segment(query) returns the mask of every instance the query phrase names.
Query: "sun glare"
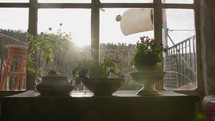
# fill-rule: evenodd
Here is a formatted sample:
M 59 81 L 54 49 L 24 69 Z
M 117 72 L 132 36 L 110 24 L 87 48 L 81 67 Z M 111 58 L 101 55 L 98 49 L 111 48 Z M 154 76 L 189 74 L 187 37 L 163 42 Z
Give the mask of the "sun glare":
M 82 47 L 90 45 L 91 44 L 85 41 L 77 40 L 73 40 L 74 44 L 79 47 Z

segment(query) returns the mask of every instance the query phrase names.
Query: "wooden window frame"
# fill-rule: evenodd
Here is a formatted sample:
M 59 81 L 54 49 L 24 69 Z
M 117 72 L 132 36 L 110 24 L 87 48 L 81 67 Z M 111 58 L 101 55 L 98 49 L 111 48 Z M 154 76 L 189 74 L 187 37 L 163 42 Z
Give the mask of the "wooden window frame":
M 176 4 L 164 3 L 163 4 L 161 0 L 153 0 L 153 3 L 102 3 L 98 0 L 94 0 L 90 3 L 40 3 L 39 4 L 37 0 L 30 0 L 29 3 L 0 3 L 0 8 L 28 8 L 29 10 L 29 14 L 28 31 L 33 35 L 37 35 L 38 23 L 37 24 L 38 18 L 38 9 L 48 9 L 52 8 L 54 9 L 58 8 L 85 9 L 91 9 L 91 52 L 92 57 L 98 60 L 99 60 L 99 29 L 100 13 L 99 9 L 104 8 L 138 8 L 142 7 L 149 8 L 153 8 L 154 10 L 154 33 L 155 39 L 162 40 L 162 9 L 168 8 L 181 9 L 193 9 L 195 14 L 196 35 L 197 47 L 197 75 L 198 75 L 197 79 L 200 79 L 201 73 L 199 69 L 200 63 L 199 64 L 200 56 L 200 51 L 199 47 L 200 43 L 200 27 L 198 26 L 200 22 L 199 17 L 199 0 L 194 0 L 194 4 Z M 27 89 L 32 89 L 33 86 L 28 86 L 27 84 Z M 198 80 L 198 84 L 203 83 Z M 197 88 L 202 88 L 199 84 Z M 30 80 L 27 81 L 34 81 L 34 79 Z

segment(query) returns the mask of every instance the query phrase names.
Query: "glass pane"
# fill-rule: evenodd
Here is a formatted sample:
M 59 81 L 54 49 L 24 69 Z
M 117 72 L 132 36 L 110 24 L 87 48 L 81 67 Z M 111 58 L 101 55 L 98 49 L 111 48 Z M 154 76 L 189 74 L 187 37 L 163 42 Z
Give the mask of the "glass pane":
M 196 53 L 195 26 L 194 11 L 189 9 L 166 9 L 166 21 L 164 21 L 164 39 L 166 42 L 168 47 L 169 47 L 168 51 L 164 60 L 165 62 L 165 69 L 167 73 L 166 73 L 164 81 L 165 88 L 170 89 L 187 90 L 191 90 L 196 88 L 197 87 L 196 66 Z M 164 9 L 164 13 L 165 15 L 165 11 Z
M 193 2 L 193 0 L 162 0 L 162 3 L 169 3 L 182 4 L 192 4 Z
M 61 73 L 65 75 L 65 76 L 72 77 L 71 69 L 77 66 L 77 60 L 82 57 L 83 59 L 83 55 L 79 53 L 82 51 L 83 53 L 88 52 L 84 55 L 90 56 L 90 52 L 89 47 L 91 42 L 90 31 L 90 10 L 86 9 L 39 9 L 38 14 L 39 18 L 38 19 L 38 32 L 41 33 L 45 33 L 45 35 L 59 35 L 68 36 L 65 38 L 67 38 L 65 42 L 68 42 L 67 47 L 63 47 L 61 53 L 56 55 L 56 59 L 53 60 L 52 67 L 53 65 L 57 68 L 56 71 Z M 44 60 L 40 60 L 40 66 L 47 68 L 45 69 L 50 69 L 45 66 L 44 67 L 45 63 Z M 64 41 L 59 41 L 62 42 Z
M 10 2 L 17 3 L 28 3 L 30 1 L 28 0 L 0 0 L 0 3 L 5 3 L 3 2 L 10 3 Z
M 154 1 L 152 0 L 100 0 L 102 4 L 103 3 L 151 3 Z
M 39 9 L 39 13 L 38 28 L 39 33 L 42 32 L 48 32 L 50 27 L 52 28 L 52 32 L 54 32 L 56 33 L 59 28 L 59 23 L 62 23 L 61 31 L 68 33 L 71 33 L 72 37 L 72 40 L 79 46 L 91 45 L 90 44 L 90 10 L 82 9 L 83 10 L 77 9 Z
M 131 61 L 134 50 L 135 45 L 138 40 L 140 40 L 141 35 L 142 36 L 148 36 L 151 38 L 155 37 L 154 36 L 153 25 L 151 18 L 151 10 L 153 9 L 147 8 L 146 9 L 140 8 L 123 8 L 119 9 L 104 9 L 104 11 L 100 11 L 100 60 L 103 60 L 106 56 L 110 56 L 114 57 L 119 56 L 120 60 L 121 60 L 119 64 L 118 65 L 118 69 L 128 78 L 126 78 L 128 83 L 127 83 L 120 89 L 125 90 L 134 90 L 136 91 L 142 87 L 143 86 L 139 83 L 130 78 L 129 72 L 134 71 L 133 66 L 130 65 Z
M 17 75 L 15 79 L 14 75 L 13 77 L 9 74 L 8 73 L 7 69 L 7 65 L 4 64 L 8 64 L 9 68 L 11 65 L 11 67 L 10 71 L 15 72 L 17 72 L 17 70 L 21 69 L 19 72 L 24 74 L 25 73 L 23 68 L 25 68 L 25 64 L 21 67 L 18 66 L 21 61 L 22 63 L 21 59 L 15 57 L 14 59 L 13 57 L 13 63 L 9 64 L 7 62 L 7 57 L 12 55 L 8 53 L 9 49 L 7 46 L 12 45 L 26 46 L 26 37 L 28 25 L 28 9 L 13 8 L 0 8 L 0 47 L 1 49 L 0 54 L 1 58 L 0 63 L 0 73 L 8 74 L 8 76 L 4 76 L 0 75 L 2 80 L 0 81 L 5 82 L 5 85 L 1 87 L 1 89 L 2 91 L 7 90 L 7 91 L 12 90 L 24 90 L 26 89 L 25 84 L 25 76 L 20 75 L 19 77 L 24 78 L 24 80 L 17 80 Z M 23 56 L 25 56 L 27 51 L 28 50 L 24 50 L 23 52 Z M 20 50 L 15 50 L 15 52 L 16 52 Z M 18 85 L 15 84 L 17 83 Z
M 39 3 L 91 3 L 91 0 L 38 0 Z
M 0 11 L 1 20 L 0 25 L 1 28 L 0 29 L 6 29 L 19 30 L 26 31 L 28 27 L 28 9 L 20 8 L 10 8 L 12 9 L 5 8 L 1 8 Z

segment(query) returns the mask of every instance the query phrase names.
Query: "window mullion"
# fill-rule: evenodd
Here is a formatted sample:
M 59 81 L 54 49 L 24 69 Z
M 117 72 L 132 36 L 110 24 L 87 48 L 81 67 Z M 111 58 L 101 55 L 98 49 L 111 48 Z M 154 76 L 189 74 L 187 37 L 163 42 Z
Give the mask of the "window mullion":
M 155 39 L 160 41 L 161 43 L 162 41 L 162 13 L 161 0 L 154 0 L 155 7 L 154 8 L 154 27 Z
M 91 57 L 96 60 L 99 60 L 99 30 L 100 32 L 99 25 L 99 20 L 100 22 L 99 16 L 100 18 L 99 13 L 100 15 L 99 10 L 99 5 L 100 3 L 96 0 L 92 0 L 91 18 Z

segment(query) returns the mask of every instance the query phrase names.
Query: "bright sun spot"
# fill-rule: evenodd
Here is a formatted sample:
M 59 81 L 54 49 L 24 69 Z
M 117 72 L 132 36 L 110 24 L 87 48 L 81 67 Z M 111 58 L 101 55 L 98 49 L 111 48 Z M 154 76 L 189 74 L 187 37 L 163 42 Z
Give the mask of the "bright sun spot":
M 85 41 L 79 40 L 73 40 L 74 44 L 79 47 L 83 47 L 89 45 L 91 45 Z

